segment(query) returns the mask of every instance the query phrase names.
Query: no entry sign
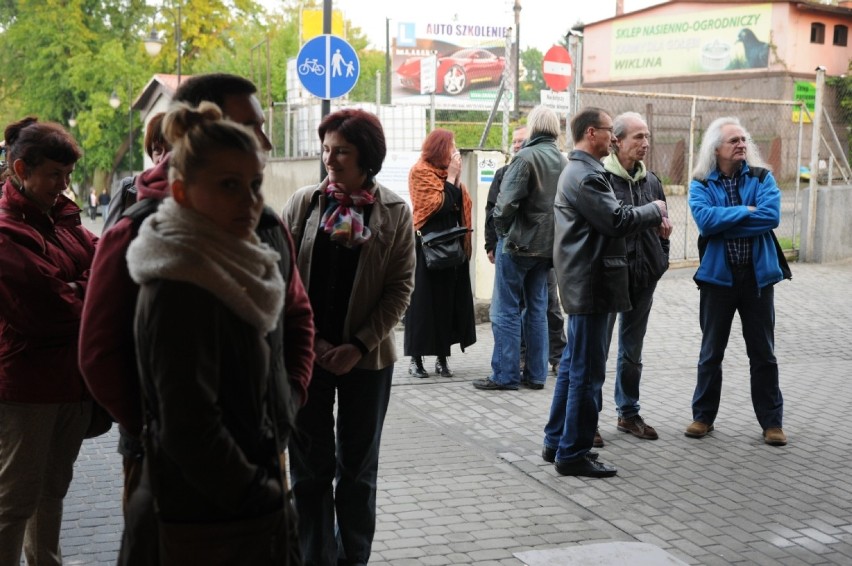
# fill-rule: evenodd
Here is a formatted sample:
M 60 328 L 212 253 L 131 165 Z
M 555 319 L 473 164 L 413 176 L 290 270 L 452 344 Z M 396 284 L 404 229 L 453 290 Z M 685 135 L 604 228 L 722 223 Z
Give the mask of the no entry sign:
M 548 50 L 543 59 L 543 78 L 548 87 L 554 91 L 563 91 L 567 90 L 571 82 L 573 66 L 569 52 L 562 46 L 554 45 Z

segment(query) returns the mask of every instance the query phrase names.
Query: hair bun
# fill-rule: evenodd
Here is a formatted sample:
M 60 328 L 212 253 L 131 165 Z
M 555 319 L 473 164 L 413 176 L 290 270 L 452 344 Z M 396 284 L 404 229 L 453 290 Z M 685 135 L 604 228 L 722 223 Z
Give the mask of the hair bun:
M 28 126 L 38 122 L 38 118 L 34 116 L 28 116 L 7 126 L 4 132 L 4 136 L 7 148 L 11 147 L 17 140 L 21 131 Z
M 223 114 L 221 110 L 214 102 L 202 101 L 197 108 L 183 102 L 176 102 L 165 117 L 162 126 L 162 131 L 165 138 L 173 145 L 195 127 L 202 127 L 206 123 L 215 122 L 223 119 Z

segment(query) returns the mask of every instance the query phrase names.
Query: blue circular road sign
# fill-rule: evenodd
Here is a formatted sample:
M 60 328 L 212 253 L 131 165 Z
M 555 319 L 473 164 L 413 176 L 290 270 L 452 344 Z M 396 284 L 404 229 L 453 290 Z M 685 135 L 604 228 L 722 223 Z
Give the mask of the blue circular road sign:
M 350 44 L 343 39 L 334 35 L 324 34 L 311 39 L 302 46 L 297 57 L 297 69 L 299 79 L 305 89 L 315 96 L 324 99 L 331 99 L 343 96 L 349 92 L 356 84 L 360 71 L 360 64 L 356 53 Z

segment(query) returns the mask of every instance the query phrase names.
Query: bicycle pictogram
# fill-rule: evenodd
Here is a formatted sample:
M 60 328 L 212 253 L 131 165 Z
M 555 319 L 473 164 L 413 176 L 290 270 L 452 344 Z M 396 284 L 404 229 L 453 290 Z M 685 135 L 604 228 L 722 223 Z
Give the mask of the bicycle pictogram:
M 298 66 L 298 71 L 300 75 L 306 75 L 312 73 L 321 76 L 324 74 L 325 70 L 324 66 L 320 64 L 316 58 L 309 58 L 304 60 L 302 64 Z

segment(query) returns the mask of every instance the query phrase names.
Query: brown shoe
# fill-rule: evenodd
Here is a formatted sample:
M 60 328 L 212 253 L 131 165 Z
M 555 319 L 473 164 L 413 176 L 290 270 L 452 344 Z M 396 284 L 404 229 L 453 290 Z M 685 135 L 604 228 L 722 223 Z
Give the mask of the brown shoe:
M 712 424 L 708 424 L 698 421 L 693 421 L 687 428 L 685 432 L 685 436 L 693 438 L 702 438 L 715 429 Z
M 593 442 L 593 447 L 598 448 L 602 448 L 605 444 L 599 432 L 599 429 L 596 429 Z
M 787 438 L 781 427 L 773 427 L 765 430 L 763 434 L 765 443 L 772 446 L 783 446 L 787 444 Z
M 658 439 L 658 435 L 653 427 L 645 423 L 641 416 L 637 414 L 632 417 L 624 419 L 619 417 L 617 424 L 617 430 L 624 432 L 628 432 L 639 438 L 644 439 L 654 440 Z

